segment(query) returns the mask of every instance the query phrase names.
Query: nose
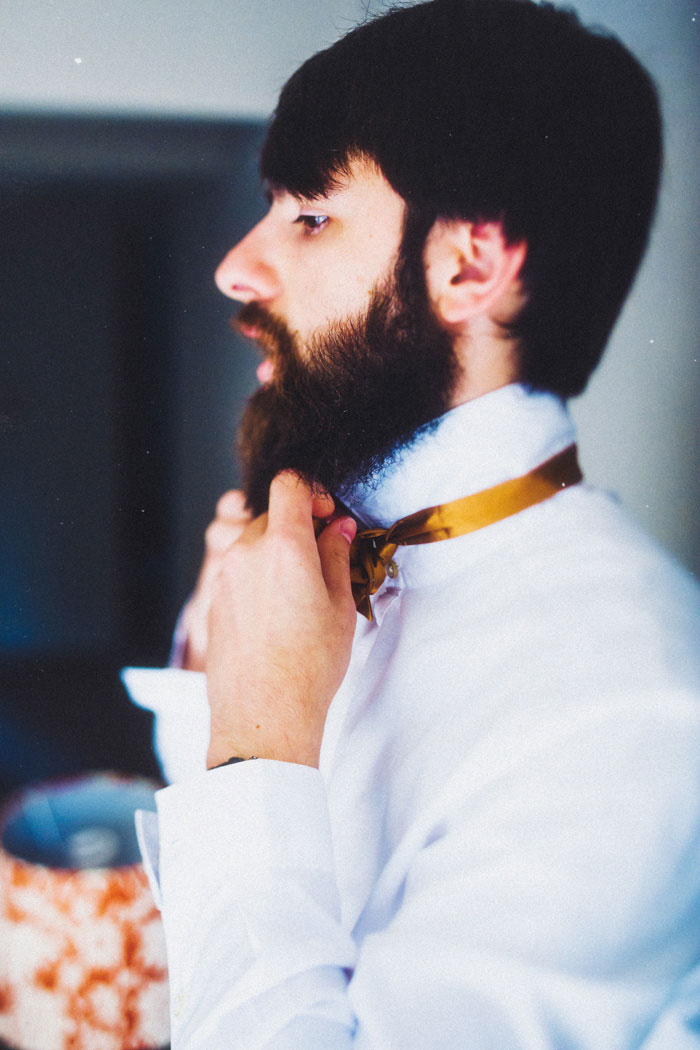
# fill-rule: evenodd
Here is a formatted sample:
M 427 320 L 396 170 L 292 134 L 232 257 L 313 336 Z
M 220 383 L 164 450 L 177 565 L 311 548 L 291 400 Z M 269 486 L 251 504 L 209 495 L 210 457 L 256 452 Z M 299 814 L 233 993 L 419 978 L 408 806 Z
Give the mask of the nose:
M 266 259 L 265 245 L 266 241 L 262 220 L 239 242 L 226 255 L 217 268 L 215 275 L 215 282 L 220 291 L 229 298 L 245 303 L 253 301 L 265 302 L 275 298 L 279 293 L 279 280 L 274 269 Z

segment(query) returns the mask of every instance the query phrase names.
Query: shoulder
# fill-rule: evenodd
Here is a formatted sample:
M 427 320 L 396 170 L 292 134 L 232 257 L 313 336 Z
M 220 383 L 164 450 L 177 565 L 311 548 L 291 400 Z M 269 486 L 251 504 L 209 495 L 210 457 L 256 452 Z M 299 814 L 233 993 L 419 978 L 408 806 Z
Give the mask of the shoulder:
M 609 686 L 616 676 L 647 690 L 655 679 L 664 684 L 685 682 L 700 691 L 700 589 L 696 580 L 641 529 L 612 497 L 583 485 L 504 523 L 498 536 L 480 538 L 477 558 L 471 556 L 431 601 L 441 622 L 452 635 L 479 635 L 486 646 L 496 646 L 503 659 L 517 661 L 531 673 L 556 672 L 557 667 L 591 680 L 597 666 Z
M 531 731 L 538 737 L 556 723 L 564 734 L 582 718 L 591 720 L 590 732 L 618 714 L 624 724 L 651 727 L 661 718 L 687 723 L 700 749 L 700 590 L 696 581 L 653 542 L 610 497 L 586 488 L 577 493 L 566 493 L 504 525 L 499 534 L 444 542 L 464 545 L 464 557 L 450 576 L 405 594 L 391 672 L 403 681 L 402 704 L 419 708 L 415 719 L 425 734 L 433 724 L 439 737 L 448 720 L 457 760 L 482 736 L 497 739 L 502 732 L 512 742 Z

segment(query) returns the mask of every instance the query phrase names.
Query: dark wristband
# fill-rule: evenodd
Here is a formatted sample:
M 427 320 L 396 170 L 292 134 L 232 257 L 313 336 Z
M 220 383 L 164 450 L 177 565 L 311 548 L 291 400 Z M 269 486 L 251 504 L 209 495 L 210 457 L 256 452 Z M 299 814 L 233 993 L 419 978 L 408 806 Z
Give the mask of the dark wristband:
M 238 756 L 233 756 L 224 762 L 209 768 L 212 769 L 221 768 L 228 765 L 240 762 L 251 760 L 256 760 L 258 756 L 249 756 L 246 760 L 246 758 Z

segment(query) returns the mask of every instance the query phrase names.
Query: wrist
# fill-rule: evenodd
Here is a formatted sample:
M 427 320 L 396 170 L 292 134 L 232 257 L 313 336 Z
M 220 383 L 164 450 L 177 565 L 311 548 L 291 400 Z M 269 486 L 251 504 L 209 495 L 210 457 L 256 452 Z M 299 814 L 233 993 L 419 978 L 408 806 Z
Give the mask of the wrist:
M 228 764 L 230 760 L 235 759 L 245 760 L 246 757 L 254 755 L 252 751 L 229 745 L 216 746 L 212 743 L 210 743 L 206 759 L 206 766 L 208 771 Z
M 277 746 L 266 745 L 259 740 L 256 746 L 250 745 L 228 743 L 212 736 L 207 754 L 206 765 L 208 770 L 227 764 L 230 758 L 239 758 L 243 760 L 251 758 L 262 759 L 305 765 L 315 768 L 319 767 L 320 747 L 306 745 L 299 742 L 294 746 L 288 741 L 286 747 L 278 742 Z
M 233 756 L 226 760 L 215 765 L 208 766 L 208 770 L 211 770 L 224 767 L 230 765 L 236 764 L 240 762 L 256 760 L 258 756 L 251 755 L 246 758 L 241 756 Z

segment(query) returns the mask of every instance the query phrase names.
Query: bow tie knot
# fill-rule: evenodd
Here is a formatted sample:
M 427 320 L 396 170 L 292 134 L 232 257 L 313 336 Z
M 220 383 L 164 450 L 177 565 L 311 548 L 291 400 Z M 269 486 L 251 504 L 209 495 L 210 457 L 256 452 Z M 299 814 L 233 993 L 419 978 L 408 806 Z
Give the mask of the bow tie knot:
M 398 545 L 388 538 L 393 529 L 376 528 L 363 530 L 357 533 L 352 543 L 350 551 L 350 575 L 353 594 L 357 610 L 372 620 L 371 607 L 369 599 L 380 587 L 388 575 L 395 575 L 396 570 L 392 559 Z

